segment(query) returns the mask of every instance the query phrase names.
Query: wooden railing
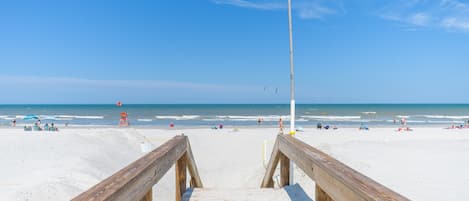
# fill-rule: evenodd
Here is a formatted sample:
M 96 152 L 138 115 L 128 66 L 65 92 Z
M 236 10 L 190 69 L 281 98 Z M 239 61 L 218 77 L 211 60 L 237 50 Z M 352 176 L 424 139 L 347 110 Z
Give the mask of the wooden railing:
M 276 140 L 274 147 L 261 187 L 266 188 L 270 188 L 274 187 L 273 175 L 279 162 L 280 164 L 280 186 L 284 186 L 289 185 L 289 176 L 290 168 L 289 164 L 291 159 L 307 175 L 316 182 L 315 201 L 363 201 L 361 200 L 369 201 L 374 200 L 379 201 L 404 201 L 410 200 L 347 166 L 328 155 L 289 135 L 279 135 Z
M 179 201 L 186 190 L 186 170 L 188 170 L 191 176 L 190 183 L 190 187 L 203 187 L 195 162 L 187 136 L 176 136 L 151 152 L 94 186 L 90 189 L 74 198 L 73 201 L 102 201 L 106 200 L 145 201 L 152 201 L 152 188 L 165 174 L 175 163 L 176 177 L 176 200 Z

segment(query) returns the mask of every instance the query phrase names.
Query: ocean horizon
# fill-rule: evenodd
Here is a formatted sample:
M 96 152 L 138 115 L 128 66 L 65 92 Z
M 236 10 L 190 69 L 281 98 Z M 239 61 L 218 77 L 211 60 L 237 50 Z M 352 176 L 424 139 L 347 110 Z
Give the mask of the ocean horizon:
M 32 122 L 22 119 L 27 115 L 36 115 L 43 121 L 57 124 L 109 126 L 118 124 L 121 112 L 128 112 L 130 124 L 134 126 L 163 126 L 173 123 L 177 126 L 210 126 L 222 124 L 224 125 L 243 126 L 257 125 L 258 119 L 263 119 L 262 125 L 277 125 L 280 117 L 288 124 L 290 108 L 288 104 L 125 104 L 121 107 L 111 104 L 0 104 L 0 126 L 8 126 L 14 119 L 20 124 L 27 124 Z M 464 124 L 469 118 L 469 104 L 296 104 L 296 121 L 298 126 L 314 126 L 319 122 L 326 124 L 346 127 L 364 124 L 380 127 L 394 126 L 400 119 L 405 118 L 409 126 L 434 126 L 458 124 Z

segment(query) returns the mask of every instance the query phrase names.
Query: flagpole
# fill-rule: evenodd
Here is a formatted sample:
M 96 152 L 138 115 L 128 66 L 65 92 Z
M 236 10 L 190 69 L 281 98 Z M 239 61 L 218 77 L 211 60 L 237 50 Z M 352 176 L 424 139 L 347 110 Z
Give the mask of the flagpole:
M 289 24 L 290 54 L 290 99 L 291 97 L 290 104 L 290 135 L 294 136 L 295 132 L 296 132 L 295 127 L 295 95 L 294 74 L 294 69 L 293 54 L 293 50 L 292 21 L 291 0 L 288 0 L 288 8 Z M 290 166 L 289 185 L 293 185 L 294 180 L 293 179 L 294 174 L 293 164 L 291 160 L 290 162 Z
M 295 128 L 295 92 L 294 73 L 293 52 L 293 48 L 292 29 L 292 25 L 291 4 L 291 0 L 288 0 L 288 7 L 289 23 L 289 27 L 290 47 L 290 95 L 291 99 L 290 104 L 290 135 L 294 135 L 296 131 Z

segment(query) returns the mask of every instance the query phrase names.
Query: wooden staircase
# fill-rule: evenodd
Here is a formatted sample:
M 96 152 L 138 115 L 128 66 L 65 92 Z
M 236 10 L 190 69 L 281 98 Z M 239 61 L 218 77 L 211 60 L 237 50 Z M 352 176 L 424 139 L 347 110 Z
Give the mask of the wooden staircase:
M 290 185 L 289 181 L 290 169 L 289 165 L 290 161 L 294 162 L 305 174 L 315 181 L 316 186 L 314 201 L 408 201 L 408 199 L 347 166 L 328 155 L 289 135 L 278 135 L 263 181 L 258 189 L 218 189 L 204 188 L 200 178 L 187 136 L 176 136 L 151 152 L 76 197 L 72 201 L 153 201 L 152 188 L 174 164 L 176 172 L 176 201 L 282 201 L 286 200 L 299 201 L 313 201 L 304 192 L 298 184 Z M 273 174 L 280 165 L 280 188 L 274 188 Z M 190 174 L 189 180 L 186 173 Z M 189 189 L 186 183 L 190 184 Z

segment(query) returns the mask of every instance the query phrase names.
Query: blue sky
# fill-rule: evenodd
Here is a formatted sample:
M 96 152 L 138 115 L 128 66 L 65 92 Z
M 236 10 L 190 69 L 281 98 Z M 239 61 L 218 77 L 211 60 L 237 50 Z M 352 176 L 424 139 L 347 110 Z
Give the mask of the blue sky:
M 118 100 L 128 103 L 289 103 L 289 72 L 287 0 L 215 0 L 105 1 L 84 0 L 80 1 L 4 1 L 0 3 L 0 89 L 3 94 L 0 103 L 113 103 Z M 469 71 L 469 1 L 445 0 L 391 0 L 387 1 L 357 0 L 350 1 L 332 0 L 292 0 L 297 98 L 298 103 L 468 103 L 469 94 L 465 92 Z

